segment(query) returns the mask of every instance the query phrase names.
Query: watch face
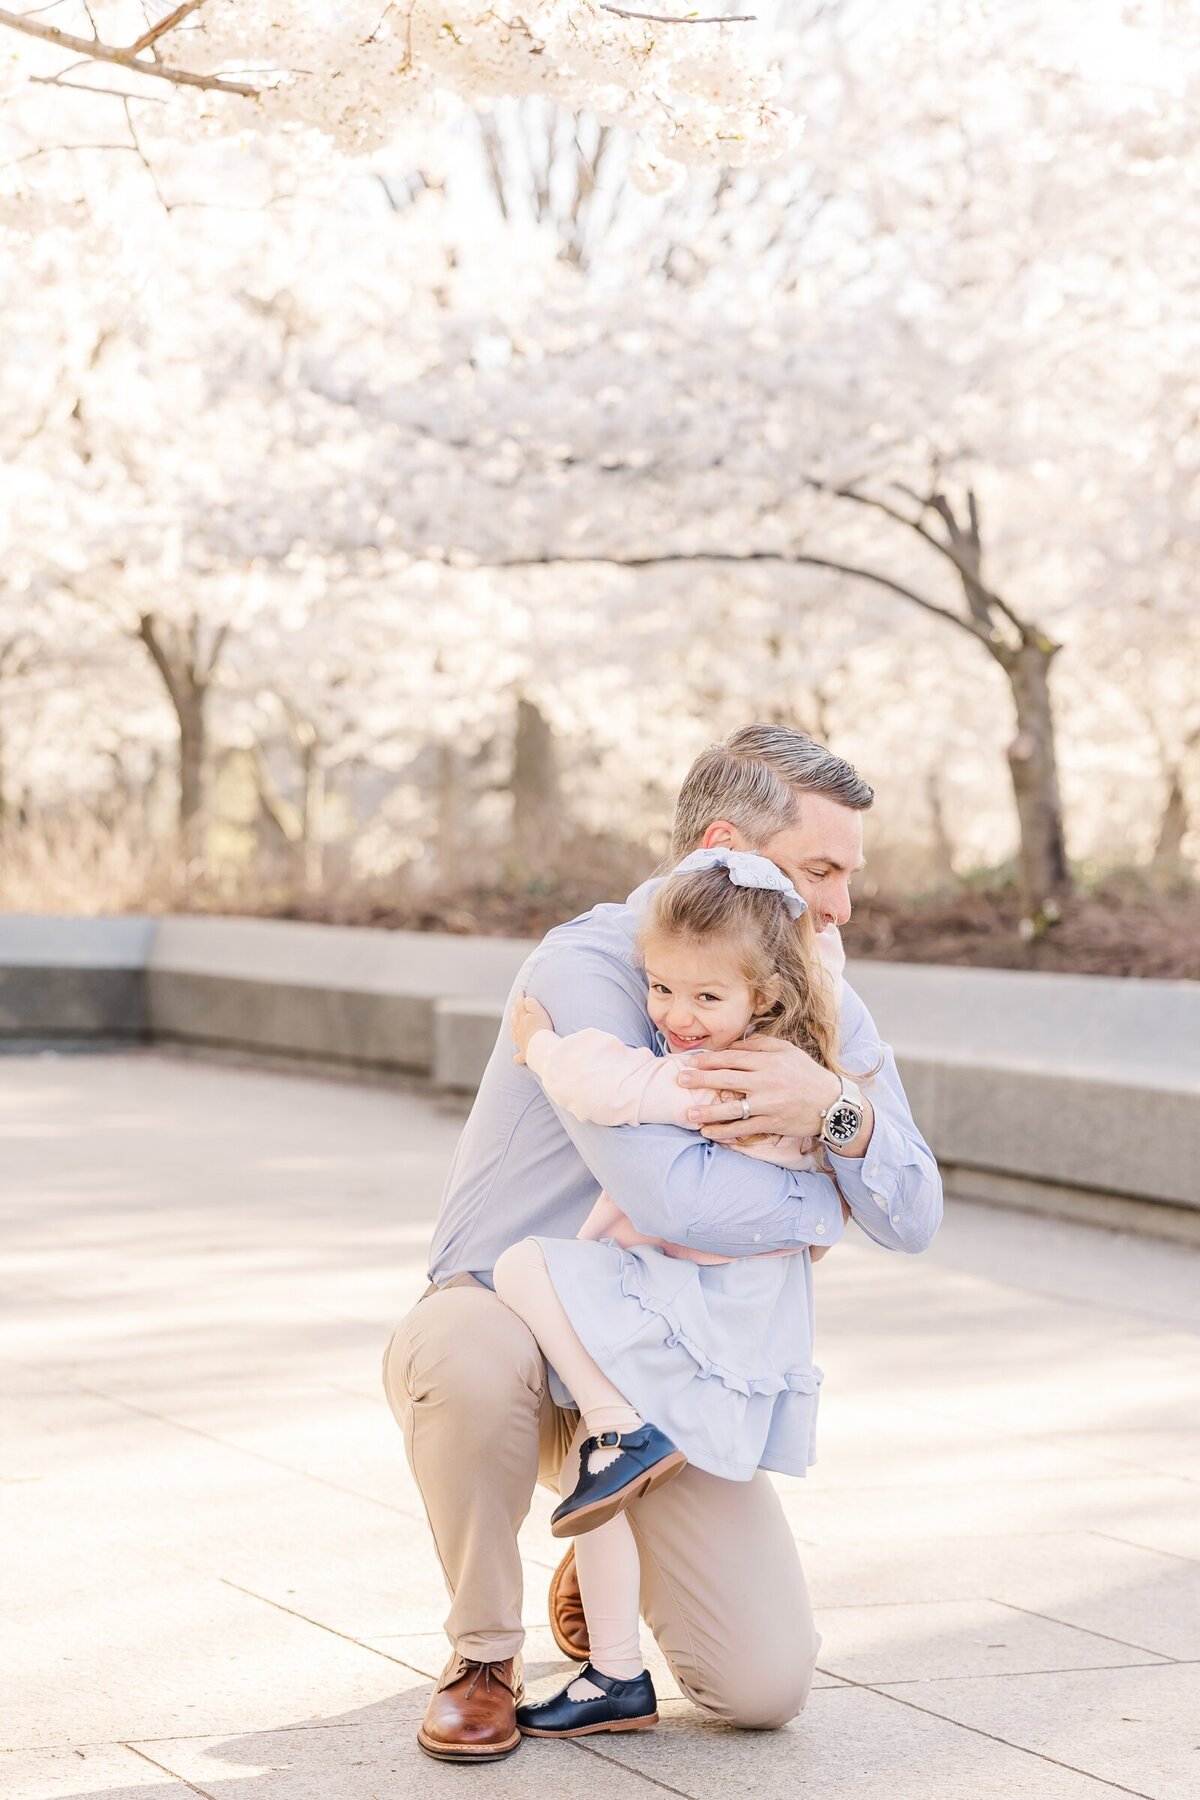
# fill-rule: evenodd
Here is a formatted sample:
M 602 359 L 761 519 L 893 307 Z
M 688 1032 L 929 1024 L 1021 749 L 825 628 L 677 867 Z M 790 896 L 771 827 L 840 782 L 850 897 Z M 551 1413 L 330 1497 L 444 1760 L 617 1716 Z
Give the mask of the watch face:
M 849 1143 L 855 1136 L 860 1128 L 862 1115 L 853 1104 L 843 1100 L 836 1104 L 830 1111 L 827 1117 L 824 1135 L 828 1141 L 838 1145 Z

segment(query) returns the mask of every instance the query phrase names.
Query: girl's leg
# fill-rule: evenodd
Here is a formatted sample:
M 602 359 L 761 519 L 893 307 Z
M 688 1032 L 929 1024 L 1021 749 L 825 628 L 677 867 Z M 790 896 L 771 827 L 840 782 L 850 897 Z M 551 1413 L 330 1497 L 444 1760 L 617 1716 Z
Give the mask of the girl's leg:
M 624 1680 L 636 1678 L 645 1668 L 639 1641 L 640 1561 L 632 1528 L 625 1513 L 618 1513 L 604 1524 L 574 1539 L 577 1574 L 588 1629 L 590 1665 L 605 1675 Z
M 508 1248 L 497 1261 L 493 1277 L 497 1296 L 528 1325 L 548 1361 L 552 1364 L 578 1406 L 588 1436 L 636 1430 L 644 1421 L 593 1361 L 575 1331 L 555 1291 L 539 1244 L 528 1238 Z M 598 1473 L 599 1465 L 594 1459 L 589 1466 Z
M 605 1524 L 575 1540 L 576 1569 L 588 1628 L 590 1666 L 609 1676 L 623 1680 L 634 1679 L 645 1669 L 639 1641 L 640 1561 L 632 1528 L 624 1514 L 618 1514 Z M 560 1473 L 560 1491 L 564 1496 L 571 1492 L 577 1479 L 579 1448 L 587 1429 L 582 1423 Z
M 585 1435 L 592 1441 L 575 1485 L 552 1514 L 551 1529 L 554 1536 L 578 1536 L 598 1529 L 634 1500 L 673 1478 L 686 1463 L 686 1457 L 664 1433 L 641 1417 L 592 1359 L 576 1333 L 555 1290 L 539 1242 L 529 1238 L 507 1249 L 498 1260 L 494 1272 L 495 1290 L 500 1299 L 527 1324 L 548 1360 L 571 1392 L 581 1414 Z

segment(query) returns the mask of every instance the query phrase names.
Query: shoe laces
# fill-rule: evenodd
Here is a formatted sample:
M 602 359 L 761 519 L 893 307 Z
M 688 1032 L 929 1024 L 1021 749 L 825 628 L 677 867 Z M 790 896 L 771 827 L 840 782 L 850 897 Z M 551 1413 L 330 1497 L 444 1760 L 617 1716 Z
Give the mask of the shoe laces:
M 466 1690 L 465 1698 L 470 1698 L 473 1694 L 481 1676 L 483 1677 L 485 1693 L 490 1692 L 491 1678 L 491 1672 L 493 1668 L 499 1669 L 502 1665 L 500 1661 L 480 1661 L 475 1663 L 475 1672 Z M 499 1674 L 496 1679 L 500 1685 L 505 1685 L 500 1679 Z

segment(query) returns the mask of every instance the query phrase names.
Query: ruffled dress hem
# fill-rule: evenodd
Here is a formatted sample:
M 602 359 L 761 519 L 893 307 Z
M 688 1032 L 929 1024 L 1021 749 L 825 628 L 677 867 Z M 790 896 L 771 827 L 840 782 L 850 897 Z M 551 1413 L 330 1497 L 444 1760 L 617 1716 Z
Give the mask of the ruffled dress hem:
M 806 1259 L 753 1259 L 754 1270 L 742 1262 L 703 1265 L 668 1257 L 652 1246 L 623 1247 L 614 1241 L 538 1238 L 558 1297 L 588 1354 L 641 1414 L 668 1434 L 696 1467 L 726 1479 L 746 1481 L 761 1467 L 801 1477 L 815 1459 L 814 1438 L 821 1372 L 811 1361 Z M 730 1353 L 744 1345 L 749 1332 L 767 1356 L 739 1369 Z M 558 1404 L 575 1404 L 551 1369 L 551 1394 Z

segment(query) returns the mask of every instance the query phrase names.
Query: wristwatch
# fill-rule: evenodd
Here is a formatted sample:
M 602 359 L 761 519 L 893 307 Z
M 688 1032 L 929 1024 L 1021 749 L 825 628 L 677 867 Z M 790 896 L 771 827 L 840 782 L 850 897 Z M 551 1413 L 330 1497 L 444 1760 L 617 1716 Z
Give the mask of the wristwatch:
M 821 1115 L 820 1140 L 834 1151 L 841 1150 L 856 1137 L 863 1123 L 865 1112 L 864 1100 L 860 1089 L 853 1081 L 841 1076 L 841 1094 Z

